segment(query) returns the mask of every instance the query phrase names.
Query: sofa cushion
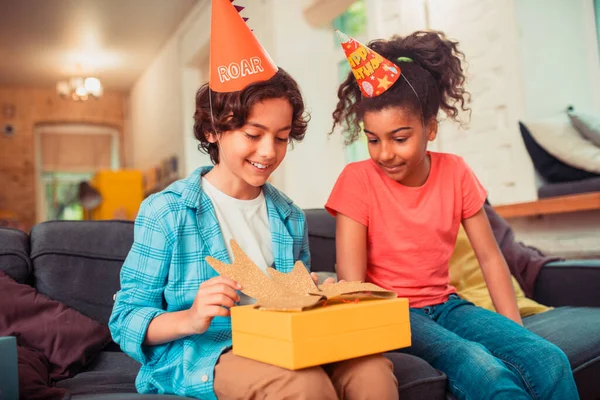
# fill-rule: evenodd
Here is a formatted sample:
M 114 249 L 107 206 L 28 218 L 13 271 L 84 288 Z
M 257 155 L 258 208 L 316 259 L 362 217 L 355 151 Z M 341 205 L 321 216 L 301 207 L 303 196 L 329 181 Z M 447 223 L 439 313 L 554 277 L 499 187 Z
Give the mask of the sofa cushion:
M 58 382 L 56 386 L 68 390 L 75 399 L 117 399 L 107 395 L 119 393 L 123 395 L 119 399 L 133 399 L 137 400 L 147 398 L 138 396 L 146 396 L 150 399 L 155 397 L 148 395 L 140 395 L 128 397 L 126 393 L 136 393 L 134 382 L 140 367 L 139 363 L 123 353 L 102 352 L 86 371 L 79 374 L 75 377 Z M 398 380 L 400 396 L 403 400 L 422 399 L 446 399 L 446 375 L 436 370 L 423 360 L 410 355 L 399 353 L 387 353 L 386 356 L 393 362 L 395 374 Z M 106 396 L 98 396 L 103 393 Z M 97 396 L 90 396 L 92 393 Z
M 597 379 L 600 375 L 600 308 L 572 307 L 561 307 L 539 314 L 528 317 L 523 320 L 525 327 L 556 345 L 564 351 L 570 361 L 581 399 L 600 399 L 600 386 Z
M 309 244 L 311 255 L 311 270 L 317 272 L 335 272 L 336 255 L 335 254 L 335 218 L 330 215 L 325 209 L 307 209 L 305 212 L 309 238 Z
M 113 304 L 113 295 L 119 290 L 120 284 L 119 276 L 121 267 L 133 243 L 133 223 L 124 221 L 51 221 L 36 225 L 31 232 L 31 257 L 36 286 L 40 292 L 71 307 L 104 324 L 108 323 Z
M 385 353 L 386 357 L 391 360 L 394 366 L 394 373 L 398 381 L 399 394 L 399 398 L 403 400 L 409 400 L 426 399 L 430 400 L 441 399 L 446 399 L 446 392 L 447 378 L 445 374 L 435 369 L 427 362 L 417 357 L 410 355 L 397 352 Z
M 140 364 L 130 357 L 123 353 L 109 352 L 102 352 L 86 371 L 79 374 L 75 377 L 58 382 L 56 386 L 69 391 L 72 400 L 78 399 L 93 400 L 183 400 L 190 398 L 181 396 L 138 394 L 135 388 L 135 379 L 140 368 Z
M 97 353 L 111 340 L 108 328 L 72 309 L 37 292 L 33 287 L 15 282 L 10 276 L 0 270 L 0 291 L 2 298 L 0 305 L 0 336 L 15 336 L 19 346 L 35 350 L 43 354 L 48 360 L 48 374 L 51 380 L 59 380 L 75 374 L 84 366 L 88 364 Z
M 24 232 L 16 229 L 6 228 L 0 228 L 0 270 L 4 271 L 15 280 L 20 283 L 25 283 L 29 282 L 31 271 L 31 263 L 29 257 L 29 236 Z
M 540 199 L 553 197 L 587 193 L 596 192 L 600 192 L 600 176 L 595 178 L 590 178 L 571 182 L 553 183 L 548 183 L 544 184 L 538 188 L 538 196 Z
M 124 353 L 120 352 L 109 352 L 103 351 L 85 371 L 80 373 L 74 377 L 57 382 L 56 387 L 67 389 L 72 395 L 76 395 L 88 393 L 137 393 L 135 386 L 135 380 L 140 367 L 139 363 Z

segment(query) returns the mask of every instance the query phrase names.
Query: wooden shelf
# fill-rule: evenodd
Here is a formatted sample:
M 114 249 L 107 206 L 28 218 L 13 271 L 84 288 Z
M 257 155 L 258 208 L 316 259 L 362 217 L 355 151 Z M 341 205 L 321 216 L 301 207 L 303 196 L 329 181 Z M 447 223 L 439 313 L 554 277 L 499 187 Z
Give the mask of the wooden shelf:
M 600 192 L 587 193 L 574 195 L 555 197 L 531 202 L 514 204 L 494 207 L 495 211 L 504 218 L 528 217 L 555 214 L 561 214 L 580 211 L 596 210 L 600 210 Z

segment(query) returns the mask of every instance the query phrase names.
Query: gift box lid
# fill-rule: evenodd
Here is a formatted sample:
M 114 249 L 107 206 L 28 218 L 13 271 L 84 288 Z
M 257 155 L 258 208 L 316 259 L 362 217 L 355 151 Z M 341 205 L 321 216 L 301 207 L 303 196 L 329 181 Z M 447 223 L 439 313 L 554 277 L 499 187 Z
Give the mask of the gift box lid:
M 409 324 L 409 306 L 408 299 L 402 298 L 375 300 L 363 300 L 351 303 L 336 302 L 301 312 L 272 311 L 258 310 L 251 305 L 247 306 L 239 306 L 231 308 L 232 326 L 232 331 L 255 335 L 286 341 L 307 340 L 327 336 L 394 325 Z

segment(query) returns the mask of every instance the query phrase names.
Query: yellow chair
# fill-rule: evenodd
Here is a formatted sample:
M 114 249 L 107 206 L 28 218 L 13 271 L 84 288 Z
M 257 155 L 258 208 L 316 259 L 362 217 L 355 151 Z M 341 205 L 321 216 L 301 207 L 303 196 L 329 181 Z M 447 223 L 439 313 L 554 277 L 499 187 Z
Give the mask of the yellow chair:
M 90 184 L 101 194 L 102 198 L 100 205 L 91 212 L 91 219 L 96 220 L 122 219 L 127 220 L 134 220 L 137 215 L 140 205 L 144 198 L 143 187 L 143 176 L 141 171 L 137 170 L 115 170 L 117 171 L 104 170 L 96 173 Z

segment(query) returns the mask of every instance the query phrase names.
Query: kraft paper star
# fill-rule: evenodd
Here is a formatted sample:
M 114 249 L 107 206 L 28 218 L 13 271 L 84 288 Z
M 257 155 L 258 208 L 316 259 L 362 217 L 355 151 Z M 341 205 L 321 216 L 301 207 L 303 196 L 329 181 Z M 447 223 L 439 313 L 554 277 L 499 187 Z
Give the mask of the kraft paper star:
M 245 254 L 236 242 L 232 239 L 231 244 L 233 255 L 233 262 L 229 264 L 224 263 L 212 257 L 206 257 L 206 261 L 220 274 L 228 277 L 242 284 L 242 292 L 257 300 L 255 307 L 265 310 L 298 311 L 309 309 L 319 304 L 324 304 L 327 300 L 339 298 L 343 299 L 350 298 L 354 299 L 365 298 L 396 298 L 397 294 L 369 283 L 357 282 L 340 282 L 317 287 L 312 279 L 307 269 L 302 262 L 298 261 L 290 273 L 283 273 L 272 268 L 267 268 L 267 275 Z

